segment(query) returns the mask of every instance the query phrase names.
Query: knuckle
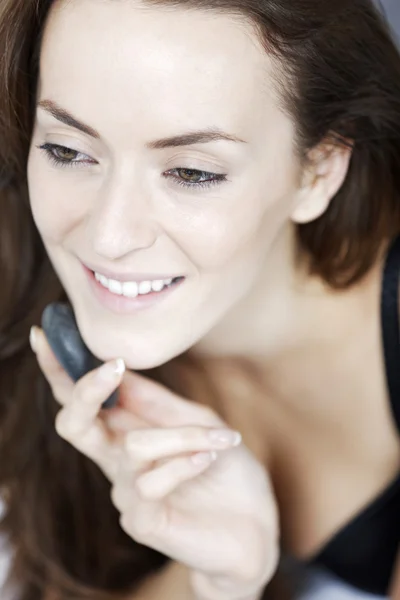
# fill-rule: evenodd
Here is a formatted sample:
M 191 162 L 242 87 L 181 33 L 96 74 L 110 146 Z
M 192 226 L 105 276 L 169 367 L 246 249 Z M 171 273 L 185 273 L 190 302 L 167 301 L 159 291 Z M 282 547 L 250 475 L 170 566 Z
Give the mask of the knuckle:
M 117 508 L 119 508 L 119 501 L 117 488 L 115 485 L 111 487 L 110 493 L 110 497 L 113 505 Z
M 151 493 L 151 487 L 148 482 L 148 479 L 145 477 L 141 477 L 137 479 L 135 483 L 136 491 L 140 499 L 146 500 L 150 498 Z
M 112 502 L 116 508 L 120 511 L 124 510 L 126 507 L 126 495 L 125 488 L 119 485 L 114 485 L 111 490 L 111 498 Z
M 122 514 L 120 520 L 120 524 L 123 530 L 127 533 L 136 541 L 140 543 L 145 543 L 149 538 L 152 532 L 151 529 L 151 525 L 141 515 L 139 509 L 134 511 L 127 511 Z
M 241 581 L 247 584 L 251 584 L 255 582 L 261 584 L 267 584 L 271 579 L 274 574 L 279 562 L 279 544 L 273 531 L 265 528 L 254 522 L 248 529 L 248 533 L 246 543 L 240 545 L 238 556 L 239 558 L 237 568 Z
M 157 499 L 159 495 L 157 488 L 154 484 L 154 481 L 150 479 L 148 475 L 143 475 L 136 480 L 135 484 L 136 492 L 139 498 L 144 501 L 149 501 Z
M 58 435 L 64 439 L 69 440 L 71 436 L 71 431 L 70 431 L 68 414 L 65 409 L 61 409 L 57 414 L 55 421 L 55 428 Z

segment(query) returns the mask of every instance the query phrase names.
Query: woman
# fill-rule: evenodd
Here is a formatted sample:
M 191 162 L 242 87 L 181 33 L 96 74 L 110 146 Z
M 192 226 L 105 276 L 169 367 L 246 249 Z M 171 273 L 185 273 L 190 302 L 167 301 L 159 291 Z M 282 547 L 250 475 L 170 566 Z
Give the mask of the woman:
M 312 598 L 314 586 L 307 576 L 323 568 L 324 599 L 337 584 L 357 599 L 400 594 L 395 565 L 400 534 L 398 293 L 400 213 L 400 57 L 372 0 L 248 0 L 189 1 L 3 0 L 0 11 L 1 101 L 0 304 L 0 483 L 4 506 L 3 531 L 9 583 L 3 589 L 24 600 L 56 598 L 175 598 L 203 600 L 253 600 L 273 593 L 271 584 L 279 558 L 296 563 L 290 570 L 294 596 Z M 70 302 L 86 346 L 106 364 L 74 383 L 57 362 L 39 325 L 44 308 L 52 301 Z M 119 405 L 111 410 L 101 410 L 102 403 L 119 386 Z

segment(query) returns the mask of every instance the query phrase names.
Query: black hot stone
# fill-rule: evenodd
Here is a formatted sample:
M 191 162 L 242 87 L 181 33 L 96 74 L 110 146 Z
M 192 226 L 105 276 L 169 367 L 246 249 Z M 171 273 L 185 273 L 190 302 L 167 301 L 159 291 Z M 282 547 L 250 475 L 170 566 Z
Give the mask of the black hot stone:
M 48 341 L 55 355 L 60 363 L 73 380 L 76 381 L 82 377 L 88 372 L 96 368 L 102 364 L 91 352 L 85 344 L 81 336 L 71 307 L 66 304 L 58 303 L 52 303 L 47 306 L 43 312 L 42 317 L 42 327 L 46 335 Z M 118 397 L 117 389 L 102 405 L 103 408 L 110 408 L 116 405 Z

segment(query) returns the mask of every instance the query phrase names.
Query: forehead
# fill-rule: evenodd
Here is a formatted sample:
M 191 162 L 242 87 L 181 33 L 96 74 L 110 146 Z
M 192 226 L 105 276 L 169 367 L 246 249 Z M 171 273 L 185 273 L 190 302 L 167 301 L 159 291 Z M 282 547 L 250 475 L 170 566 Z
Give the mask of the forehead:
M 173 123 L 175 128 L 181 125 L 210 126 L 210 118 L 221 127 L 247 126 L 273 106 L 273 63 L 261 46 L 250 23 L 228 14 L 173 7 L 150 7 L 135 0 L 61 0 L 54 5 L 47 23 L 41 53 L 40 88 L 42 97 L 49 97 L 72 111 L 77 110 L 82 117 L 103 118 L 105 109 L 111 126 L 117 116 L 119 122 L 137 117 L 136 126 L 140 128 L 142 118 L 150 113 L 157 124 Z

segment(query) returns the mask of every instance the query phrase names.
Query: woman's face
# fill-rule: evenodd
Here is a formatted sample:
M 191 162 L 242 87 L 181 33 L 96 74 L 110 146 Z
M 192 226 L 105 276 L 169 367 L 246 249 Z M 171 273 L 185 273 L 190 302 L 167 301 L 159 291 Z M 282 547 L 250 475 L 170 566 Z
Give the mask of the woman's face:
M 299 194 L 300 166 L 294 151 L 294 126 L 281 110 L 274 88 L 272 61 L 259 45 L 251 26 L 226 14 L 148 6 L 136 0 L 122 1 L 75 0 L 56 3 L 48 21 L 42 46 L 37 114 L 28 167 L 28 178 L 33 216 L 52 262 L 73 305 L 82 335 L 92 351 L 104 360 L 121 355 L 131 368 L 152 368 L 190 348 L 224 318 L 233 307 L 257 285 L 273 246 L 291 226 L 290 218 Z M 159 291 L 166 282 L 175 277 L 183 278 Z M 92 270 L 103 280 L 97 282 Z

